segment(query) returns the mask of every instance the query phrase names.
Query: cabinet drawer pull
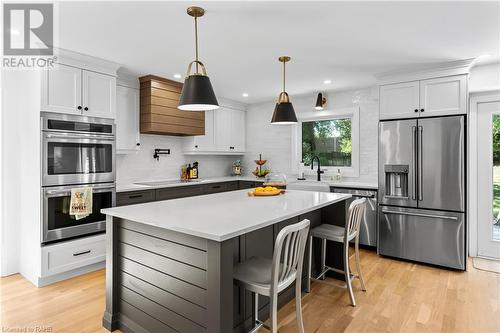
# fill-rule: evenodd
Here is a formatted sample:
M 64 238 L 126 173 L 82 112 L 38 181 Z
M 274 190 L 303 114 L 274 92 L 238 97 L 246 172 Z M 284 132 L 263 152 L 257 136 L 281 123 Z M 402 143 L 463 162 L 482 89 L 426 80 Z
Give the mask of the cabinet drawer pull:
M 424 112 L 424 111 L 423 107 L 421 110 L 420 108 L 420 112 Z
M 137 194 L 133 195 L 129 195 L 129 199 L 142 198 L 143 196 L 143 194 Z
M 80 110 L 82 109 L 82 106 L 78 106 L 77 109 Z
M 74 253 L 73 252 L 73 256 L 76 256 L 74 257 L 86 254 L 91 253 L 91 250 L 87 250 L 85 251 Z
M 84 110 L 87 111 L 88 111 L 88 107 L 84 107 Z

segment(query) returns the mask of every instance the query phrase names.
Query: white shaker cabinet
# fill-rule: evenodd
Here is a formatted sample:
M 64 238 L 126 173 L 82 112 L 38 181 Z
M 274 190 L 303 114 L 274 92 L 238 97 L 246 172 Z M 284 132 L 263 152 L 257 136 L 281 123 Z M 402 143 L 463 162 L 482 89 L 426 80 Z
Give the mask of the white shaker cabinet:
M 420 117 L 439 116 L 461 114 L 466 114 L 467 110 L 467 75 L 463 74 L 400 83 L 384 85 L 380 86 L 380 119 L 416 118 Z
M 246 133 L 245 118 L 246 114 L 244 111 L 236 110 L 231 110 L 231 145 L 232 149 L 236 152 L 245 152 L 245 139 Z
M 205 111 L 205 135 L 201 136 L 195 136 L 191 138 L 187 138 L 184 153 L 194 155 L 198 154 L 209 155 L 237 155 L 245 152 L 245 111 L 221 106 L 219 109 L 211 111 Z
M 140 120 L 139 97 L 139 89 L 120 85 L 116 85 L 116 152 L 119 154 L 124 154 L 138 151 L 140 147 Z
M 214 124 L 215 118 L 215 112 L 218 112 L 218 110 L 211 110 L 209 111 L 205 111 L 205 135 L 193 136 L 193 143 L 191 148 L 190 146 L 190 150 L 202 152 L 215 151 L 215 122 Z
M 115 76 L 90 71 L 76 67 L 62 64 L 57 64 L 54 68 L 42 72 L 41 92 L 41 111 L 45 111 L 70 114 L 109 118 L 115 118 L 116 80 Z
M 95 72 L 84 70 L 82 70 L 82 95 L 83 115 L 96 117 L 115 118 L 116 84 L 116 78 L 112 76 Z
M 457 114 L 466 114 L 466 108 L 467 99 L 466 88 L 466 75 L 457 75 L 455 76 L 443 77 L 425 80 L 420 81 L 420 116 L 437 116 Z
M 418 117 L 419 107 L 419 81 L 410 81 L 412 82 L 407 82 L 385 85 L 380 87 L 380 119 L 390 119 Z
M 54 69 L 42 71 L 41 96 L 41 110 L 55 112 L 73 114 L 81 114 L 82 110 L 81 96 L 82 90 L 82 69 L 66 65 L 58 64 Z

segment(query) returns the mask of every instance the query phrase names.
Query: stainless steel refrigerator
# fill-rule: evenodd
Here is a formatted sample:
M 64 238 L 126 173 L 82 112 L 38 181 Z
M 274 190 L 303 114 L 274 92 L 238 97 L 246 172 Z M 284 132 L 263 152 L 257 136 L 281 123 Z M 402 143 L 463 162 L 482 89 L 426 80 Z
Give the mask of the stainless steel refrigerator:
M 395 257 L 465 270 L 465 128 L 463 115 L 447 117 L 381 121 L 379 125 L 379 189 L 378 254 Z

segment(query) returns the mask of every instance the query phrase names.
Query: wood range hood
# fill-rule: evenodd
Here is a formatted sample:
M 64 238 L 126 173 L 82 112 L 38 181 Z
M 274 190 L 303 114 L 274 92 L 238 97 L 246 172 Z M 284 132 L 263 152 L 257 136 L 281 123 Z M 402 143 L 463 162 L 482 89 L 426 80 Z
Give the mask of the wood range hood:
M 205 135 L 205 112 L 183 111 L 177 109 L 183 84 L 175 81 L 152 75 L 147 75 L 140 78 L 140 132 L 144 134 L 158 134 L 163 135 L 186 136 Z

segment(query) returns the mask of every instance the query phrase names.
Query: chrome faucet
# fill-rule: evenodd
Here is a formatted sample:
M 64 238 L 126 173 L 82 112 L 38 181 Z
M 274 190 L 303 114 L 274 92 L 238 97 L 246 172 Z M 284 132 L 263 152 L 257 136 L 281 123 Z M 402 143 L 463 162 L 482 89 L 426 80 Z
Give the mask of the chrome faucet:
M 317 181 L 321 181 L 321 174 L 325 173 L 324 172 L 320 167 L 320 160 L 318 156 L 316 155 L 312 158 L 311 163 L 311 170 L 315 169 L 314 168 L 314 161 L 316 158 L 317 162 Z

